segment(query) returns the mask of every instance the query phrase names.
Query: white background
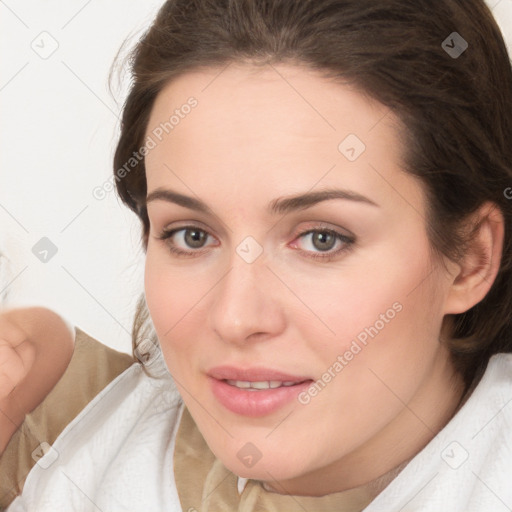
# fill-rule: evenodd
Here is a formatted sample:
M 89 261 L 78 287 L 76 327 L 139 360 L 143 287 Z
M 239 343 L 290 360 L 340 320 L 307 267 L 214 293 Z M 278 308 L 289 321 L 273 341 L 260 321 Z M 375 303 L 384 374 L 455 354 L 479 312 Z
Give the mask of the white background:
M 122 205 L 113 191 L 103 200 L 94 199 L 92 191 L 111 177 L 111 164 L 118 132 L 118 117 L 126 91 L 126 75 L 110 93 L 108 86 L 108 74 L 115 56 L 126 38 L 129 49 L 153 19 L 162 0 L 24 0 L 0 0 L 0 107 L 1 111 L 0 192 L 0 250 L 4 255 L 0 261 L 0 294 L 4 306 L 38 304 L 50 307 L 103 343 L 125 352 L 131 353 L 131 326 L 136 300 L 143 289 L 143 254 L 140 244 L 140 228 L 138 218 Z M 488 0 L 510 48 L 512 48 L 512 0 Z M 32 247 L 45 236 L 57 247 L 57 253 L 44 264 L 32 252 Z

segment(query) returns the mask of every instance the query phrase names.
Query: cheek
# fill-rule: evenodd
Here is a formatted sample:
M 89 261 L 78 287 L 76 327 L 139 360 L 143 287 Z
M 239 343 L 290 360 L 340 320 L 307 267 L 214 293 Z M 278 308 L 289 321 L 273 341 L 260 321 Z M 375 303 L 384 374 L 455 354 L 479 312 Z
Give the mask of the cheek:
M 412 399 L 431 370 L 436 358 L 436 342 L 428 334 L 427 321 L 429 314 L 409 296 L 391 305 L 383 292 L 381 299 L 377 300 L 363 312 L 348 306 L 344 309 L 346 321 L 338 320 L 337 329 L 340 333 L 328 343 L 316 343 L 309 356 L 319 370 L 316 388 L 310 395 L 301 397 L 305 405 L 301 412 L 317 432 L 323 432 L 326 438 L 332 438 L 334 431 L 345 443 L 337 449 L 350 451 L 382 429 L 396 417 Z
M 165 267 L 158 259 L 149 245 L 147 252 L 145 266 L 144 281 L 146 302 L 154 325 L 159 336 L 168 329 L 172 327 L 172 322 L 175 311 L 173 298 L 175 295 L 169 292 L 173 289 L 169 287 L 168 275 L 165 271 Z
M 157 252 L 148 247 L 145 266 L 144 283 L 147 306 L 164 354 L 171 348 L 170 340 L 175 339 L 175 332 L 179 331 L 180 319 L 186 318 L 187 306 L 194 297 L 190 297 L 193 287 L 186 287 L 175 273 L 171 271 Z
M 437 340 L 442 320 L 443 291 L 436 289 L 437 273 L 432 271 L 427 240 L 416 236 L 413 244 L 392 243 L 366 258 L 361 256 L 357 263 L 342 268 L 337 279 L 323 279 L 296 279 L 300 286 L 297 291 L 307 304 L 314 305 L 314 312 L 322 321 L 308 324 L 305 317 L 297 328 L 308 342 L 316 365 L 329 381 L 329 373 L 336 375 L 334 388 L 352 388 L 349 400 L 355 406 L 360 400 L 373 401 L 389 392 L 379 379 L 379 375 L 391 386 L 406 396 L 410 395 L 419 381 L 419 377 L 434 359 L 438 346 Z M 375 406 L 379 407 L 379 398 L 375 400 Z
M 424 317 L 431 318 L 427 308 L 435 297 L 425 290 L 427 283 L 425 277 L 428 273 L 426 264 L 418 260 L 410 262 L 408 266 L 398 261 L 391 264 L 383 258 L 383 262 L 375 265 L 358 265 L 341 269 L 337 277 L 332 273 L 312 278 L 306 275 L 288 278 L 296 284 L 294 290 L 311 311 L 311 315 L 296 316 L 295 321 L 302 321 L 300 332 L 317 331 L 314 338 L 317 349 L 329 351 L 349 349 L 351 342 L 357 338 L 363 345 L 373 339 L 385 340 L 397 337 L 401 331 L 408 338 L 412 331 L 419 333 L 426 327 Z
M 201 283 L 182 268 L 176 265 L 169 265 L 169 258 L 161 248 L 155 248 L 150 241 L 146 256 L 144 280 L 146 300 L 155 327 L 159 333 L 166 333 L 177 328 L 180 319 L 185 317 L 192 307 L 194 303 L 200 301 Z
M 362 425 L 367 425 L 369 430 L 377 426 L 372 419 L 376 413 L 383 425 L 394 416 L 413 396 L 435 363 L 439 346 L 437 338 L 442 317 L 432 289 L 425 281 L 421 287 L 414 289 L 413 272 L 407 279 L 402 272 L 402 282 L 395 281 L 395 286 L 380 287 L 374 293 L 370 303 L 360 304 L 356 298 L 346 304 L 344 312 L 347 322 L 338 322 L 337 327 L 342 337 L 336 348 L 324 346 L 324 364 L 327 370 L 342 355 L 339 377 L 332 389 L 340 409 L 355 411 Z
M 191 354 L 198 349 L 198 344 L 190 341 L 199 339 L 204 330 L 204 322 L 200 320 L 206 313 L 207 304 L 204 299 L 213 285 L 207 277 L 208 273 L 204 272 L 189 272 L 185 269 L 175 265 L 169 265 L 166 255 L 160 250 L 154 250 L 148 245 L 145 267 L 144 281 L 147 306 L 159 340 L 165 360 L 171 373 L 183 366 L 189 364 L 193 361 Z

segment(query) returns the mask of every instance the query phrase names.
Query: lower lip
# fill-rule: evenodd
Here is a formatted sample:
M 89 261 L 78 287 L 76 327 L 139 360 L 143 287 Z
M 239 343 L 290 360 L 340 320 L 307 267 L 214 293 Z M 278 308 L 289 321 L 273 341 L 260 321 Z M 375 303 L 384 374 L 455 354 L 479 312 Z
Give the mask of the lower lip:
M 219 402 L 230 411 L 240 415 L 251 417 L 261 417 L 273 413 L 288 403 L 297 398 L 298 394 L 305 390 L 311 385 L 312 381 L 307 381 L 300 384 L 289 386 L 283 386 L 278 388 L 252 391 L 245 389 L 241 389 L 228 384 L 224 381 L 209 377 L 213 393 Z

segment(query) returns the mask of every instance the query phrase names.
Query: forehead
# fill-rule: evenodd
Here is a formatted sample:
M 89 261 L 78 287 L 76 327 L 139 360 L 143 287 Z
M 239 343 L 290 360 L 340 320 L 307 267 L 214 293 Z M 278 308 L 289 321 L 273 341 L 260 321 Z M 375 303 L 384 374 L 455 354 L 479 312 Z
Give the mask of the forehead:
M 155 147 L 146 157 L 148 190 L 172 184 L 182 189 L 177 177 L 195 185 L 197 195 L 207 194 L 208 190 L 228 188 L 227 178 L 257 190 L 263 181 L 268 188 L 274 185 L 289 193 L 309 189 L 321 180 L 321 185 L 373 189 L 377 195 L 390 187 L 407 185 L 392 182 L 407 179 L 399 170 L 401 162 L 401 147 L 397 131 L 399 121 L 386 107 L 348 86 L 323 77 L 319 73 L 303 67 L 289 66 L 259 66 L 232 64 L 224 68 L 200 70 L 181 75 L 162 90 L 156 99 L 145 134 L 154 138 L 155 131 L 169 124 L 169 119 L 175 114 L 172 127 L 162 133 Z M 191 98 L 197 102 L 193 108 L 183 108 Z

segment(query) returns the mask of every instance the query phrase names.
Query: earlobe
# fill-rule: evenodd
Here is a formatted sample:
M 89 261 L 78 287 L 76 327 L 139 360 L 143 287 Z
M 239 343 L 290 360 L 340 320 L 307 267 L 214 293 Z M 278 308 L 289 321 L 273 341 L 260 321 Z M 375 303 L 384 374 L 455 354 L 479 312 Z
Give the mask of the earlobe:
M 503 246 L 504 232 L 504 220 L 502 212 L 495 203 L 485 202 L 472 217 L 471 226 L 474 232 L 463 260 L 458 264 L 459 272 L 454 276 L 446 302 L 445 314 L 456 314 L 465 312 L 478 303 L 486 296 L 495 280 L 500 266 Z

